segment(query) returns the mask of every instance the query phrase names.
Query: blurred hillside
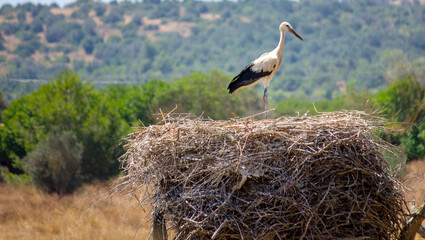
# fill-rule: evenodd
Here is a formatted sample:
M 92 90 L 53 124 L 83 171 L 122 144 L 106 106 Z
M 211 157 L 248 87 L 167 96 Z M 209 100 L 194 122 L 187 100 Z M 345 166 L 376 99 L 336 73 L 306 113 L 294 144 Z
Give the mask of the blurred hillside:
M 282 69 L 272 83 L 271 97 L 276 101 L 291 97 L 314 100 L 331 99 L 346 92 L 347 88 L 381 90 L 388 86 L 388 81 L 394 73 L 390 70 L 406 61 L 412 61 L 414 65 L 424 66 L 425 46 L 424 38 L 425 8 L 422 1 L 370 0 L 348 1 L 334 1 L 328 0 L 312 1 L 250 0 L 234 2 L 163 1 L 149 0 L 141 3 L 121 2 L 102 3 L 89 0 L 81 0 L 63 8 L 53 5 L 22 4 L 15 7 L 4 4 L 0 11 L 0 89 L 11 99 L 27 94 L 52 77 L 64 67 L 72 68 L 84 79 L 90 79 L 97 85 L 112 83 L 143 83 L 152 78 L 167 79 L 171 80 L 194 71 L 208 72 L 215 68 L 232 75 L 236 74 L 250 61 L 275 47 L 279 38 L 278 27 L 280 22 L 288 20 L 306 41 L 302 42 L 291 35 L 287 35 Z

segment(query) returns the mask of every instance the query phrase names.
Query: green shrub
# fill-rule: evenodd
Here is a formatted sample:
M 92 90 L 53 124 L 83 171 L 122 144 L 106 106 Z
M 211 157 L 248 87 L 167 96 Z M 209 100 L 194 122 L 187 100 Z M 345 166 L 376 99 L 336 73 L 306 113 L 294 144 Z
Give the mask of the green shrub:
M 76 45 L 80 44 L 81 41 L 84 37 L 84 33 L 82 29 L 71 29 L 66 36 L 66 39 L 68 43 L 72 44 L 76 44 Z
M 37 40 L 30 40 L 32 41 L 20 43 L 13 52 L 21 57 L 28 57 L 35 53 L 41 46 L 41 43 Z
M 39 143 L 34 150 L 29 153 L 24 159 L 26 172 L 27 172 L 35 185 L 44 190 L 50 192 L 55 192 L 61 194 L 70 193 L 82 184 L 80 171 L 83 149 L 82 144 L 78 142 L 75 134 L 71 130 L 57 133 L 53 132 L 47 137 L 46 141 Z
M 25 23 L 26 19 L 26 16 L 24 11 L 20 11 L 19 13 L 18 11 L 17 17 L 19 22 L 21 23 Z
M 4 38 L 0 32 L 0 51 L 6 50 L 6 48 L 4 46 L 4 42 L 5 42 Z
M 50 43 L 54 43 L 58 42 L 66 35 L 67 31 L 66 26 L 66 22 L 62 21 L 63 22 L 57 22 L 48 27 L 45 36 L 46 36 L 46 40 Z
M 423 115 L 424 108 L 424 104 L 423 102 L 425 93 L 425 89 L 418 80 L 412 77 L 406 77 L 396 81 L 384 91 L 380 92 L 377 101 L 382 107 L 383 112 L 387 117 L 393 121 L 398 122 L 402 122 L 413 123 L 417 121 L 419 116 Z
M 16 33 L 20 30 L 21 26 L 21 24 L 12 22 L 8 23 L 5 23 L 1 24 L 0 29 L 1 30 L 2 30 L 4 34 L 8 35 L 12 35 Z
M 17 174 L 13 173 L 6 167 L 1 167 L 0 165 L 0 183 L 2 182 L 6 182 L 7 184 L 14 185 L 20 185 L 24 184 L 29 185 L 31 184 L 31 181 L 27 174 Z
M 119 8 L 115 7 L 113 8 L 112 8 L 109 14 L 105 17 L 104 18 L 104 22 L 107 23 L 111 23 L 111 24 L 119 22 L 123 20 L 123 11 Z
M 100 3 L 98 3 L 94 8 L 95 11 L 97 16 L 104 16 L 102 15 L 106 12 L 107 8 L 104 4 Z
M 380 93 L 376 100 L 377 103 L 381 106 L 383 114 L 392 122 L 397 123 L 392 125 L 396 128 L 400 128 L 404 130 L 404 132 L 396 133 L 389 136 L 384 136 L 392 143 L 400 146 L 404 150 L 405 150 L 408 161 L 416 159 L 422 159 L 425 155 L 425 106 L 424 101 L 425 89 L 419 81 L 420 77 L 411 76 L 407 76 L 396 81 L 385 90 Z
M 0 89 L 0 123 L 1 121 L 1 110 L 2 112 L 5 108 L 6 110 L 7 105 L 7 102 L 6 97 Z
M 31 29 L 33 33 L 39 33 L 43 31 L 43 23 L 38 19 L 35 19 L 31 24 L 30 23 Z
M 84 49 L 87 54 L 91 54 L 93 52 L 95 45 L 95 44 L 92 38 L 86 38 L 82 41 L 82 45 Z

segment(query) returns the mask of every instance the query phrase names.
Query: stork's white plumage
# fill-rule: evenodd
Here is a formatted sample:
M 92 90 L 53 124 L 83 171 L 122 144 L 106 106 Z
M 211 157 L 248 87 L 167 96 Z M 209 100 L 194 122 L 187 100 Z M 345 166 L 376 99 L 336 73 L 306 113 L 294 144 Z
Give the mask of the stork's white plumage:
M 285 32 L 289 31 L 303 41 L 302 37 L 299 35 L 297 33 L 288 22 L 282 22 L 279 27 L 280 31 L 280 40 L 276 48 L 270 52 L 264 53 L 260 57 L 253 61 L 249 64 L 236 76 L 233 79 L 229 84 L 227 88 L 230 94 L 234 94 L 240 89 L 257 84 L 262 82 L 264 86 L 264 94 L 263 98 L 265 109 L 265 117 L 267 118 L 267 108 L 268 103 L 267 98 L 267 89 L 271 80 L 273 76 L 278 70 L 282 61 L 282 57 L 284 44 Z

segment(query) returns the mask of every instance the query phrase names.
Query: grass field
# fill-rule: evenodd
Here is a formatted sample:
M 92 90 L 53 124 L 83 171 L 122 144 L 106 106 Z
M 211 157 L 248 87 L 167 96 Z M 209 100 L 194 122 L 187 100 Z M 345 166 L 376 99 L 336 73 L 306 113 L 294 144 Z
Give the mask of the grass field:
M 415 206 L 417 207 L 424 203 L 425 199 L 425 159 L 418 161 L 413 161 L 407 165 L 406 170 L 407 168 L 407 173 L 405 177 L 405 185 L 409 188 L 406 194 L 405 199 L 409 201 L 415 200 Z M 415 240 L 420 240 L 424 239 L 417 234 Z M 422 225 L 425 226 L 425 220 Z
M 107 190 L 107 185 L 101 184 L 97 184 L 85 186 L 72 195 L 61 197 L 57 195 L 46 194 L 32 187 L 22 186 L 15 187 L 3 184 L 0 184 L 0 239 L 43 239 L 43 240 L 54 239 L 147 239 L 150 229 L 150 225 L 146 220 L 142 221 L 146 214 L 137 204 L 136 200 L 130 201 L 123 196 L 118 196 L 111 200 L 103 201 L 94 208 L 90 208 Z
M 146 214 L 142 208 L 137 207 L 137 200 L 128 200 L 124 195 L 119 195 L 109 200 L 102 201 L 92 209 L 92 205 L 96 202 L 106 193 L 109 186 L 105 184 L 94 184 L 85 186 L 72 195 L 61 197 L 57 195 L 44 193 L 32 187 L 24 186 L 12 186 L 0 183 L 0 239 L 41 239 L 45 240 L 54 239 L 123 239 L 147 239 L 150 231 L 150 225 L 145 218 Z M 425 160 L 413 162 L 407 166 L 408 170 L 406 184 L 412 189 L 406 197 L 407 200 L 415 199 L 418 207 L 425 199 Z M 423 239 L 417 236 L 416 240 Z

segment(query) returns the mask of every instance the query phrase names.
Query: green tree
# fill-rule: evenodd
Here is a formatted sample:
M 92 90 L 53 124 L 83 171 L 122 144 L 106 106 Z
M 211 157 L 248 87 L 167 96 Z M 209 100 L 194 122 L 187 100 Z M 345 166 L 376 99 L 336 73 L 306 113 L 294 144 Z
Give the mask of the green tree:
M 101 16 L 106 12 L 107 8 L 103 3 L 99 3 L 97 4 L 96 4 L 94 8 L 96 15 L 100 17 Z
M 9 139 L 10 144 L 15 143 L 18 147 L 6 146 L 7 149 L 17 148 L 16 152 L 12 151 L 9 156 L 17 156 L 16 162 L 36 148 L 37 144 L 45 140 L 53 132 L 72 131 L 84 147 L 81 164 L 81 174 L 85 181 L 96 179 L 106 179 L 112 175 L 118 173 L 118 163 L 115 155 L 110 149 L 118 143 L 120 137 L 128 131 L 128 124 L 124 122 L 117 111 L 97 92 L 92 84 L 82 82 L 75 72 L 64 70 L 54 80 L 43 86 L 36 92 L 12 102 L 8 108 L 3 112 L 3 118 L 6 128 L 1 139 Z M 24 153 L 17 151 L 23 149 Z
M 2 51 L 6 49 L 4 46 L 4 44 L 5 40 L 2 34 L 0 32 L 0 51 Z
M 326 112 L 346 110 L 355 110 L 372 111 L 377 107 L 369 101 L 374 97 L 370 93 L 366 92 L 359 93 L 355 92 L 348 92 L 350 93 L 340 96 L 336 97 L 332 100 L 320 100 L 315 102 L 311 101 L 293 98 L 286 99 L 281 101 L 276 104 L 276 112 L 280 115 L 287 115 L 294 116 L 306 114 L 311 115 L 315 115 L 321 112 Z
M 12 51 L 16 54 L 17 54 L 22 57 L 28 57 L 35 53 L 41 46 L 41 43 L 37 40 L 33 40 L 26 42 L 18 44 L 18 45 L 14 51 Z
M 158 113 L 159 107 L 165 112 L 172 110 L 176 105 L 178 108 L 177 112 L 185 112 L 192 113 L 196 115 L 201 115 L 215 119 L 227 119 L 232 117 L 227 111 L 227 109 L 242 117 L 248 116 L 261 111 L 261 107 L 262 103 L 261 96 L 256 96 L 254 88 L 246 88 L 233 95 L 228 94 L 226 88 L 231 79 L 230 77 L 216 70 L 214 70 L 207 74 L 199 72 L 195 72 L 178 79 L 168 88 L 158 92 L 154 100 L 154 106 L 158 109 L 152 109 Z
M 67 25 L 66 21 L 59 21 L 54 23 L 47 28 L 45 36 L 46 36 L 46 40 L 50 43 L 54 43 L 58 42 L 63 38 L 65 37 L 68 29 L 67 30 Z
M 105 19 L 103 19 L 105 23 L 109 23 L 113 24 L 119 22 L 123 20 L 123 10 L 121 8 L 117 7 L 113 7 L 108 15 L 103 18 Z
M 4 126 L 3 125 L 1 116 L 4 109 L 6 109 L 6 99 L 1 90 L 0 93 L 0 140 L 3 133 Z M 9 167 L 11 163 L 7 155 L 7 153 L 5 149 L 3 149 L 1 142 L 0 144 L 0 167 L 9 165 Z
M 30 27 L 33 33 L 37 34 L 38 33 L 43 32 L 43 27 L 42 22 L 38 19 L 36 19 L 31 22 Z
M 234 95 L 227 94 L 226 86 L 230 81 L 231 77 L 215 70 L 207 74 L 197 72 L 189 74 L 170 83 L 155 79 L 152 79 L 146 83 L 139 86 L 132 85 L 128 86 L 109 86 L 101 91 L 113 108 L 118 110 L 122 118 L 131 123 L 135 123 L 139 121 L 146 125 L 152 124 L 163 118 L 159 115 L 161 110 L 165 114 L 172 110 L 177 106 L 176 112 L 191 113 L 199 116 L 210 117 L 214 119 L 228 119 L 233 116 L 227 112 L 227 109 L 242 117 L 257 113 L 262 110 L 262 105 L 261 94 L 256 94 L 254 88 L 247 88 Z
M 424 102 L 423 104 L 425 89 L 415 78 L 411 77 L 406 77 L 396 81 L 391 85 L 389 86 L 387 90 L 381 92 L 378 96 L 376 100 L 382 107 L 383 114 L 387 117 L 393 121 L 397 122 L 412 123 L 417 122 L 418 118 L 422 114 L 424 107 Z
M 422 120 L 421 122 L 417 123 L 405 134 L 401 137 L 400 142 L 400 147 L 405 150 L 408 161 L 418 159 L 422 159 L 425 155 L 425 124 Z
M 18 144 L 15 139 L 12 131 L 7 127 L 6 127 L 2 121 L 2 113 L 7 107 L 11 108 L 15 105 L 6 106 L 6 98 L 0 90 L 0 150 L 0 167 L 5 167 L 8 171 L 19 174 L 23 173 L 22 168 L 20 164 L 19 157 L 25 155 L 25 152 L 21 145 Z
M 91 54 L 93 51 L 95 46 L 95 42 L 94 42 L 93 38 L 85 38 L 82 43 L 82 45 L 84 49 L 87 54 Z
M 408 160 L 411 160 L 421 158 L 425 156 L 425 112 L 424 97 L 425 89 L 415 76 L 406 76 L 406 77 L 398 80 L 389 86 L 387 90 L 381 92 L 375 101 L 382 107 L 383 114 L 391 121 L 399 124 L 393 125 L 398 128 L 402 128 L 404 132 L 387 136 L 392 143 L 399 145 L 405 150 Z
M 139 121 L 146 125 L 151 124 L 155 122 L 153 115 L 153 112 L 158 110 L 154 105 L 154 99 L 159 93 L 170 87 L 170 84 L 156 79 L 152 79 L 145 83 L 139 86 L 135 85 L 124 86 L 120 85 L 112 85 L 100 90 L 101 92 L 106 98 L 109 104 L 120 113 L 121 117 L 128 123 L 135 123 Z
M 2 111 L 6 109 L 7 105 L 6 97 L 0 89 L 0 123 L 2 122 L 1 113 Z

